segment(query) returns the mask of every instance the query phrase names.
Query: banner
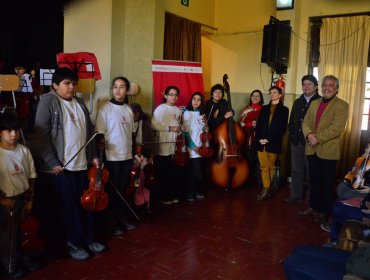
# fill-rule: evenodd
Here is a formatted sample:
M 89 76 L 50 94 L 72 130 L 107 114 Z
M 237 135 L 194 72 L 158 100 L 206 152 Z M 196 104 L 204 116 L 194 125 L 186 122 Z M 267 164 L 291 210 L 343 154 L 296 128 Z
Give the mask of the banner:
M 180 94 L 176 106 L 185 106 L 189 103 L 191 95 L 195 92 L 200 92 L 204 94 L 204 88 L 202 72 L 201 63 L 195 62 L 169 61 L 159 60 L 152 60 L 153 83 L 154 93 L 154 105 L 156 107 L 162 103 L 164 91 L 169 86 L 175 86 L 179 88 Z

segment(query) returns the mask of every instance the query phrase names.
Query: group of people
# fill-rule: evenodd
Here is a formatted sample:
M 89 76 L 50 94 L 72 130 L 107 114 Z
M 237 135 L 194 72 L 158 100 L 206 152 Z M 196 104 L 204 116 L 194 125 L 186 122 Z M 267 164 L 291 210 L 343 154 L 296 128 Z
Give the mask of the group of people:
M 93 254 L 98 254 L 106 250 L 106 246 L 94 238 L 94 215 L 82 207 L 80 199 L 89 183 L 87 174 L 90 165 L 98 169 L 103 168 L 95 145 L 96 135 L 104 135 L 104 166 L 109 172 L 109 181 L 105 187 L 109 201 L 105 221 L 112 234 L 118 235 L 137 227 L 130 219 L 131 209 L 124 197 L 131 182 L 131 172 L 134 165 L 141 169 L 150 164 L 154 164 L 154 173 L 157 183 L 151 194 L 151 200 L 166 205 L 177 204 L 183 197 L 190 203 L 204 198 L 208 159 L 200 155 L 202 133 L 215 131 L 223 121 L 234 117 L 235 113 L 224 98 L 225 89 L 220 83 L 211 87 L 211 98 L 205 102 L 203 93 L 197 92 L 193 93 L 185 109 L 181 111 L 176 103 L 181 90 L 172 84 L 165 89 L 162 104 L 155 108 L 151 121 L 144 113 L 140 105 L 136 103 L 128 105 L 127 94 L 130 88 L 130 81 L 124 77 L 116 77 L 112 83 L 112 98 L 100 107 L 93 125 L 84 101 L 75 96 L 75 87 L 78 81 L 78 75 L 68 68 L 57 68 L 53 74 L 51 92 L 44 94 L 38 103 L 35 124 L 36 149 L 33 153 L 35 164 L 29 150 L 25 146 L 18 144 L 20 124 L 13 114 L 0 114 L 0 157 L 4 159 L 0 167 L 0 172 L 5 181 L 0 187 L 1 193 L 0 197 L 1 232 L 1 247 L 10 250 L 2 250 L 1 263 L 14 278 L 24 275 L 25 268 L 34 269 L 38 266 L 21 256 L 19 234 L 20 219 L 13 221 L 13 217 L 23 217 L 30 207 L 34 191 L 35 165 L 38 176 L 51 183 L 57 211 L 62 227 L 65 244 L 71 257 L 78 260 L 85 260 Z M 335 76 L 324 76 L 322 84 L 322 99 L 318 94 L 318 82 L 314 76 L 308 74 L 302 78 L 303 94 L 294 103 L 288 125 L 289 110 L 282 102 L 282 89 L 273 85 L 269 90 L 270 102 L 264 106 L 262 92 L 258 90 L 252 92 L 250 102 L 242 112 L 239 120 L 246 136 L 243 150 L 255 175 L 260 179 L 262 190 L 257 196 L 257 200 L 267 200 L 275 194 L 272 189 L 276 161 L 282 150 L 282 139 L 288 127 L 292 154 L 292 181 L 291 196 L 284 201 L 291 203 L 303 201 L 305 192 L 305 185 L 309 186 L 309 208 L 299 213 L 306 216 L 313 214 L 322 223 L 326 222 L 332 203 L 331 191 L 334 184 L 336 163 L 340 156 L 339 138 L 344 129 L 348 114 L 348 104 L 337 97 L 339 82 Z M 174 159 L 174 154 L 179 151 L 179 142 L 185 143 L 185 150 L 188 157 L 186 166 L 179 166 Z M 142 147 L 143 154 L 137 152 L 137 146 Z

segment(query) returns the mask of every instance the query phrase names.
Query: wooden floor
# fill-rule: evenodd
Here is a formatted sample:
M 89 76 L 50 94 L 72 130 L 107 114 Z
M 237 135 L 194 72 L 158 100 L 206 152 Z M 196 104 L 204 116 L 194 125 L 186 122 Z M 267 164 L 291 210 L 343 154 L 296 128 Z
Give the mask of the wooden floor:
M 255 279 L 285 279 L 282 262 L 297 244 L 319 244 L 327 242 L 328 236 L 312 218 L 298 216 L 296 211 L 306 208 L 304 204 L 290 205 L 283 202 L 283 198 L 290 192 L 288 187 L 282 188 L 274 199 L 261 202 L 256 201 L 257 187 L 240 189 L 228 192 L 218 189 L 209 190 L 206 194 L 206 199 L 193 203 L 181 202 L 177 205 L 163 206 L 150 216 L 141 221 L 137 229 L 120 236 L 105 238 L 109 250 L 84 262 L 74 260 L 70 258 L 48 259 L 44 267 L 27 275 L 24 279 L 50 280 L 65 279 L 73 280 L 102 279 Z

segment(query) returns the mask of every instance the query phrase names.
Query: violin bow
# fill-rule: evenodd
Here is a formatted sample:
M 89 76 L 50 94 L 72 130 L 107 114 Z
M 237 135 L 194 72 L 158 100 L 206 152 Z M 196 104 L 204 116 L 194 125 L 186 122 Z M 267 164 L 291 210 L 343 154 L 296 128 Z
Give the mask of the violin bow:
M 9 252 L 9 256 L 8 271 L 9 275 L 12 271 L 12 255 L 14 244 L 15 226 L 14 215 L 14 211 L 15 210 L 11 209 L 9 214 L 10 216 L 10 227 L 11 225 L 10 232 L 10 237 Z M 16 206 L 15 204 L 14 206 Z
M 119 191 L 117 187 L 115 185 L 110 179 L 109 182 L 113 187 L 118 196 L 119 196 L 124 203 L 129 209 L 134 216 L 135 216 L 137 220 L 141 220 L 140 219 L 138 216 L 126 200 Z
M 63 165 L 62 169 L 65 170 L 67 166 L 81 151 L 96 137 L 99 134 L 96 130 L 94 133 L 86 143 L 79 149 L 65 165 Z M 48 170 L 47 171 L 43 171 L 43 173 L 52 174 L 54 174 L 54 171 Z

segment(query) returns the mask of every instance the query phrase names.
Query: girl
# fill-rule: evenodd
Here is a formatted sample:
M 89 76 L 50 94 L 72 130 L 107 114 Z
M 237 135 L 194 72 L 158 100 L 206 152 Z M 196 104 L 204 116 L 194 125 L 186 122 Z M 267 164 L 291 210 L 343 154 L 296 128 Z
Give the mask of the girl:
M 204 101 L 203 95 L 199 92 L 195 92 L 192 96 L 189 103 L 186 108 L 184 112 L 183 117 L 185 129 L 185 134 L 187 138 L 188 142 L 188 149 L 190 156 L 190 171 L 188 174 L 189 180 L 188 180 L 186 189 L 187 191 L 187 202 L 193 202 L 195 198 L 199 199 L 203 199 L 204 197 L 203 193 L 199 190 L 199 183 L 202 177 L 203 173 L 204 159 L 199 154 L 199 148 L 202 144 L 201 141 L 200 136 L 203 131 L 205 127 L 205 118 L 203 105 Z
M 281 101 L 282 93 L 281 87 L 273 86 L 269 89 L 270 103 L 262 107 L 256 126 L 256 141 L 261 174 L 262 178 L 263 190 L 257 197 L 258 200 L 266 200 L 272 196 L 270 189 L 275 169 L 275 163 L 277 156 L 281 151 L 282 138 L 287 128 L 289 109 L 283 105 Z
M 111 186 L 107 188 L 109 200 L 108 211 L 109 221 L 112 227 L 112 233 L 115 235 L 123 234 L 125 230 L 136 229 L 135 225 L 128 223 L 128 210 L 127 208 L 117 193 L 117 191 L 124 194 L 129 182 L 129 177 L 133 162 L 132 151 L 132 140 L 134 121 L 134 117 L 132 109 L 127 104 L 127 92 L 130 88 L 130 84 L 127 78 L 123 77 L 118 77 L 113 80 L 113 98 L 102 106 L 99 111 L 97 117 L 96 126 L 97 132 L 105 134 L 106 146 L 106 166 L 109 171 Z
M 151 121 L 153 130 L 155 130 L 158 134 L 158 149 L 154 161 L 156 176 L 159 184 L 157 191 L 159 192 L 152 195 L 156 196 L 165 205 L 173 204 L 179 202 L 178 198 L 181 193 L 181 184 L 176 180 L 177 178 L 178 169 L 173 160 L 172 157 L 175 152 L 175 145 L 177 136 L 180 131 L 180 124 L 181 110 L 175 105 L 180 93 L 179 89 L 175 86 L 169 86 L 165 89 L 163 103 L 156 108 L 153 114 L 153 117 Z

